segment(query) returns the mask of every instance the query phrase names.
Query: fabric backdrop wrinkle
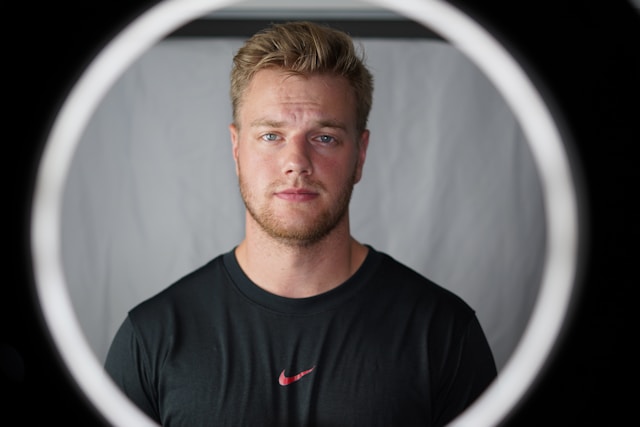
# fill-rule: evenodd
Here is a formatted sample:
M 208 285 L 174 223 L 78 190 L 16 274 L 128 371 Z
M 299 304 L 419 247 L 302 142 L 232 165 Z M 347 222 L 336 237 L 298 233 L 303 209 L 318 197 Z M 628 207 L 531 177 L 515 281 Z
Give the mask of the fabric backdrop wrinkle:
M 533 160 L 520 127 L 496 89 L 469 60 L 449 44 L 437 40 L 363 39 L 367 60 L 375 78 L 374 102 L 369 122 L 371 137 L 362 181 L 356 185 L 351 206 L 351 225 L 355 238 L 389 254 L 464 298 L 476 311 L 501 369 L 520 340 L 537 296 L 544 253 L 545 227 L 540 185 Z M 228 128 L 231 118 L 229 76 L 232 56 L 244 40 L 228 38 L 166 39 L 149 50 L 121 76 L 101 102 L 86 129 L 74 157 L 65 189 L 62 222 L 63 265 L 76 315 L 91 347 L 102 362 L 115 332 L 130 309 L 220 253 L 231 250 L 244 236 L 244 207 L 239 195 Z

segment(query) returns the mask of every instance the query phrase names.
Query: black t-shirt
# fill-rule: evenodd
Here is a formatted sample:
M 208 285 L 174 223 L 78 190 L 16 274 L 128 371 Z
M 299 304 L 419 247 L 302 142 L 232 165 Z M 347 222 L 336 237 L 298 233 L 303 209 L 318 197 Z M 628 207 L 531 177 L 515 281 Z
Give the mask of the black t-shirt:
M 218 257 L 130 311 L 113 342 L 106 360 L 106 369 L 123 391 L 146 413 L 165 427 L 182 426 L 439 426 L 447 423 L 471 403 L 496 376 L 496 368 L 491 352 L 474 312 L 459 298 L 384 254 L 369 248 L 369 253 L 360 269 L 341 286 L 317 296 L 299 299 L 279 297 L 263 290 L 249 280 L 238 264 L 233 251 Z

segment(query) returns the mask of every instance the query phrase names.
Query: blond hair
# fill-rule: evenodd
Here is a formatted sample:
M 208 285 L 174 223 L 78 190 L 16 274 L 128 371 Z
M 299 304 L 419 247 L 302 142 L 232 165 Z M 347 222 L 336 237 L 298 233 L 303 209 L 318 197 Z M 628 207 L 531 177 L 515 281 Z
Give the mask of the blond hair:
M 255 73 L 262 69 L 271 68 L 281 68 L 291 73 L 305 75 L 316 74 L 331 74 L 346 78 L 354 92 L 356 103 L 357 127 L 359 131 L 366 129 L 368 117 L 372 105 L 373 77 L 364 64 L 364 55 L 357 52 L 350 36 L 341 31 L 310 22 L 302 21 L 274 25 L 257 33 L 245 42 L 234 57 L 231 75 L 231 97 L 234 122 L 237 126 L 237 115 L 244 93 Z

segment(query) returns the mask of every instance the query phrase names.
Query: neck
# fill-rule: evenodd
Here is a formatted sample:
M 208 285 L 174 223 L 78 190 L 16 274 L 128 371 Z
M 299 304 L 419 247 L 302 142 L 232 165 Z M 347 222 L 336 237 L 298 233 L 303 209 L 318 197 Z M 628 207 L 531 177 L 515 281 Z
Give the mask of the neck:
M 326 292 L 340 285 L 353 275 L 365 259 L 368 249 L 350 236 L 349 231 L 348 220 L 346 220 L 320 241 L 306 244 L 296 244 L 275 239 L 263 232 L 261 228 L 248 224 L 246 237 L 235 250 L 236 257 L 245 274 L 256 284 L 270 293 L 289 298 L 305 298 Z

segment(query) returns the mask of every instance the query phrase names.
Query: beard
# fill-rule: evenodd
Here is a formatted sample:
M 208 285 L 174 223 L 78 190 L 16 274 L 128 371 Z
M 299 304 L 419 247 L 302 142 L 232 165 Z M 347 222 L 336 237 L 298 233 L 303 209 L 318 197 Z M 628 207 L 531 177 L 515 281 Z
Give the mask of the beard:
M 356 180 L 356 172 L 355 168 L 350 178 L 341 189 L 336 198 L 330 206 L 323 207 L 321 211 L 310 212 L 310 208 L 299 209 L 294 206 L 290 210 L 295 211 L 299 210 L 299 218 L 289 224 L 283 218 L 277 215 L 268 203 L 259 204 L 257 198 L 243 178 L 243 174 L 239 170 L 239 182 L 240 192 L 246 208 L 249 214 L 267 235 L 289 246 L 310 246 L 322 240 L 344 219 L 347 214 L 351 197 Z M 322 184 L 309 180 L 304 180 L 300 183 L 306 187 L 323 190 Z M 265 200 L 270 200 L 274 191 L 270 191 L 283 185 L 283 182 L 276 182 L 269 187 L 265 194 Z

